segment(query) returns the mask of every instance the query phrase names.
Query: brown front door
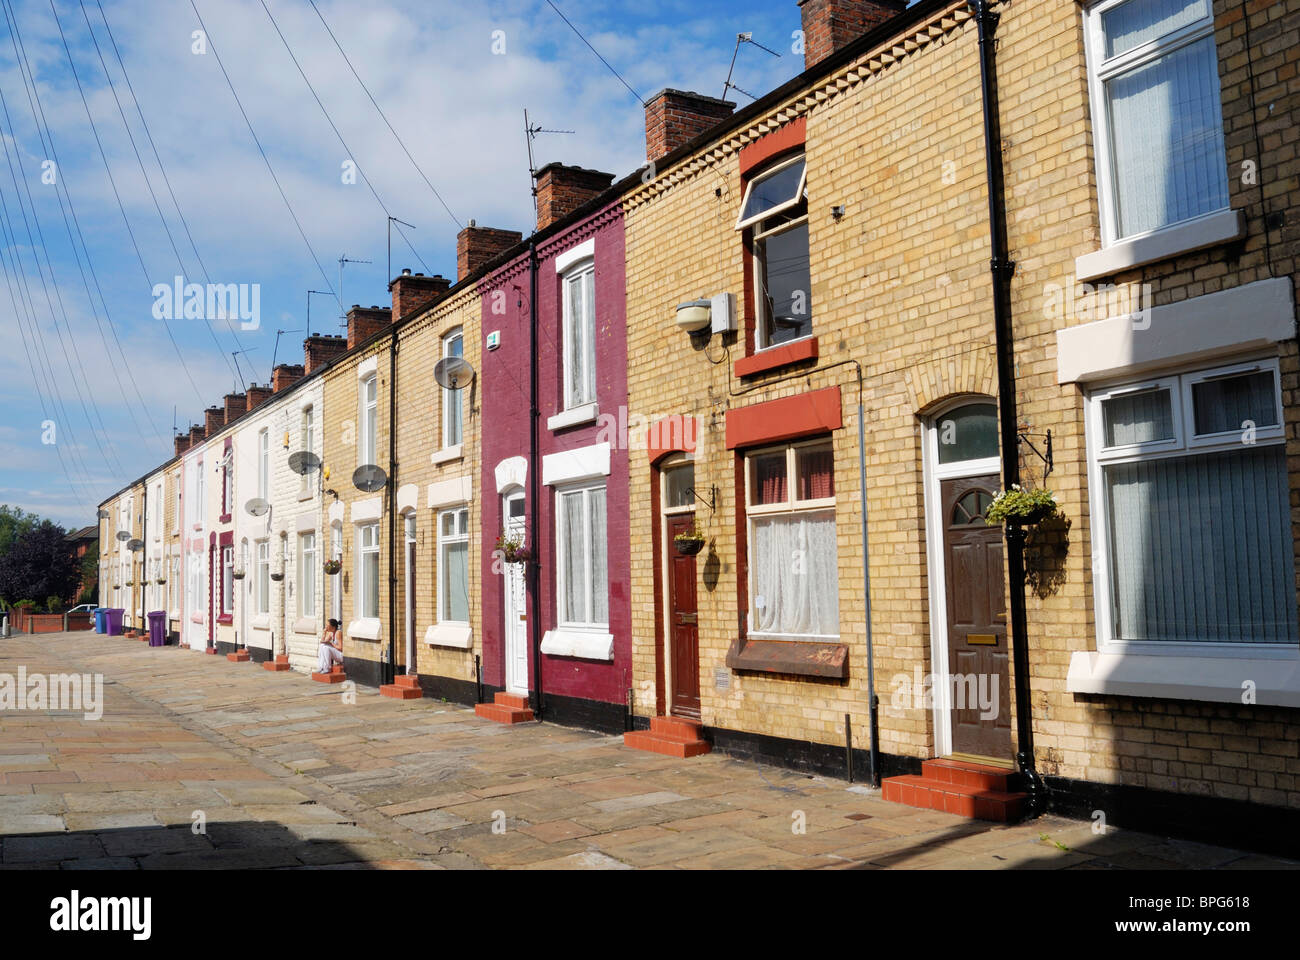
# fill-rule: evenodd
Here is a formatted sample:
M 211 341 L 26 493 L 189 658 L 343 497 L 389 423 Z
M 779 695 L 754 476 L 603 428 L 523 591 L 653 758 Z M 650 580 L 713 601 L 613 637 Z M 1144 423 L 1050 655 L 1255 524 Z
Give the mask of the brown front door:
M 671 649 L 672 698 L 670 713 L 694 719 L 700 718 L 700 698 L 695 556 L 680 555 L 673 542 L 678 533 L 688 531 L 694 527 L 694 514 L 669 516 L 667 523 L 669 625 Z
M 984 514 L 999 487 L 999 477 L 989 476 L 942 481 L 941 496 L 944 521 L 944 552 L 948 629 L 949 663 L 948 690 L 951 704 L 953 752 L 1002 760 L 1011 758 L 1008 641 L 1006 623 L 1004 562 L 1002 527 L 985 523 Z

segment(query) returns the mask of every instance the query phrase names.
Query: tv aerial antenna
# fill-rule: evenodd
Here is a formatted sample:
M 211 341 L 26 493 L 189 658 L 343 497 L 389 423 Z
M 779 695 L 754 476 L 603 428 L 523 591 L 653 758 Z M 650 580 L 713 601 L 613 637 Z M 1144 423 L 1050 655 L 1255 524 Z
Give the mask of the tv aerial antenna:
M 346 308 L 344 307 L 343 290 L 343 273 L 344 265 L 348 263 L 361 264 L 371 264 L 372 260 L 365 260 L 348 258 L 345 253 L 338 258 L 339 271 L 338 299 L 341 311 L 340 316 L 341 321 L 340 326 L 346 326 Z
M 245 348 L 231 352 L 232 359 L 236 368 L 236 372 L 240 380 L 242 390 L 247 392 L 247 384 L 243 377 L 242 370 L 239 363 L 239 356 L 248 354 L 255 351 L 258 348 Z
M 753 100 L 758 98 L 731 82 L 739 50 L 743 44 L 750 44 L 778 58 L 782 55 L 753 39 L 752 32 L 743 32 L 736 35 L 736 40 L 729 70 L 722 94 L 722 99 L 726 99 L 729 91 L 733 89 L 743 94 Z
M 275 346 L 273 350 L 272 367 L 272 371 L 274 371 L 276 358 L 278 351 L 278 344 L 281 336 L 286 333 L 307 332 L 303 330 L 296 330 L 277 329 Z M 308 298 L 308 304 L 310 304 L 310 298 Z M 309 291 L 310 294 L 316 291 Z
M 546 134 L 571 135 L 577 132 L 573 130 L 546 129 L 540 124 L 533 123 L 526 107 L 524 112 L 526 139 L 529 165 L 530 181 L 530 191 L 533 198 L 536 215 L 537 194 L 535 177 L 536 171 L 533 148 L 533 142 L 539 134 Z

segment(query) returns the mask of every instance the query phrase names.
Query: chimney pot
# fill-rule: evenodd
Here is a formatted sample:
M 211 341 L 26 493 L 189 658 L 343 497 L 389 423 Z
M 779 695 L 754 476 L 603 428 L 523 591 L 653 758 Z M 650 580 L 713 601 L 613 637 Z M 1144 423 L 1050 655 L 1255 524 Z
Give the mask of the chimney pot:
M 305 374 L 303 365 L 280 364 L 274 368 L 272 375 L 272 393 L 278 393 L 287 388 L 297 381 L 303 378 Z
M 522 242 L 523 236 L 520 232 L 477 226 L 476 221 L 471 220 L 468 227 L 460 231 L 457 236 L 457 277 L 459 281 L 472 274 L 510 249 Z
M 723 100 L 697 93 L 666 88 L 651 98 L 645 107 L 646 152 L 647 163 L 656 162 L 731 116 L 736 106 L 734 102 Z
M 906 0 L 799 0 L 804 41 L 805 69 L 810 68 L 879 24 L 905 9 L 907 5 Z
M 535 172 L 537 208 L 537 230 L 541 231 L 552 224 L 563 219 L 587 202 L 607 190 L 613 181 L 613 175 L 580 167 L 551 163 Z
M 450 288 L 450 282 L 439 275 L 431 277 L 405 269 L 400 276 L 393 279 L 389 285 L 392 296 L 391 316 L 399 321 L 417 313 L 433 303 Z

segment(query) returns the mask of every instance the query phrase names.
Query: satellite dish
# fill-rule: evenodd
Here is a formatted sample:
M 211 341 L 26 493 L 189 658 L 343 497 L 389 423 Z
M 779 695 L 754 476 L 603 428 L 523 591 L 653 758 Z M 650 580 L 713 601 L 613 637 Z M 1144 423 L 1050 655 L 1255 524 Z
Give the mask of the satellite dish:
M 136 538 L 134 539 L 130 539 L 127 544 L 127 548 L 133 552 L 140 551 L 144 546 L 144 541 L 140 539 Z
M 351 479 L 355 487 L 364 492 L 375 492 L 383 488 L 387 482 L 387 476 L 384 470 L 376 465 L 368 464 L 357 467 Z
M 440 386 L 446 389 L 458 389 L 474 379 L 475 372 L 471 364 L 467 361 L 460 357 L 447 357 L 438 361 L 435 365 L 433 374 L 436 381 Z
M 119 530 L 116 534 L 116 539 L 120 541 L 126 541 L 131 539 L 131 533 L 126 530 Z
M 246 512 L 253 516 L 262 516 L 269 512 L 270 508 L 270 504 L 265 499 L 259 498 L 253 498 L 248 501 L 245 506 Z
M 304 475 L 314 472 L 320 467 L 320 459 L 312 451 L 298 451 L 291 454 L 288 458 L 288 467 L 297 474 Z
M 111 515 L 107 510 L 103 509 L 99 509 L 97 515 L 99 519 L 109 519 Z

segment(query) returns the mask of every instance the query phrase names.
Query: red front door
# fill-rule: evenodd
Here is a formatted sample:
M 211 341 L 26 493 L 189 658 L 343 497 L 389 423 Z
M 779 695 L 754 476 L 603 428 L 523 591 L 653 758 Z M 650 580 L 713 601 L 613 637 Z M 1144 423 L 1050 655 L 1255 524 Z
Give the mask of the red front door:
M 694 526 L 694 514 L 669 516 L 667 523 L 669 627 L 671 650 L 671 714 L 699 720 L 700 713 L 699 653 L 698 640 L 695 557 L 682 555 L 674 546 L 674 537 L 679 533 L 691 530 Z

